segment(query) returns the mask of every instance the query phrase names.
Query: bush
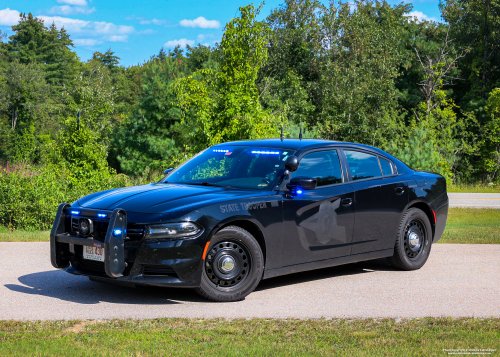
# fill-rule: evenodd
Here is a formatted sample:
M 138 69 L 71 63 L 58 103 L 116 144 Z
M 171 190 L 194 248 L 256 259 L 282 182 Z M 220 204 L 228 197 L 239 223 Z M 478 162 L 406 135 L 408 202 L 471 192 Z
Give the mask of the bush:
M 91 179 L 76 181 L 72 172 L 63 167 L 52 165 L 42 166 L 34 168 L 29 165 L 23 165 L 10 172 L 4 169 L 0 173 L 0 226 L 6 226 L 12 229 L 49 229 L 53 222 L 58 205 L 62 202 L 70 203 L 81 197 L 97 191 L 105 190 L 129 185 L 129 178 L 124 175 L 111 175 L 107 172 L 103 175 L 99 175 L 99 172 L 95 173 Z
M 81 197 L 97 191 L 126 186 L 129 179 L 123 175 L 103 175 L 99 178 L 94 175 L 92 179 L 75 181 L 72 172 L 65 168 L 51 165 L 33 168 L 28 165 L 24 165 L 11 172 L 4 170 L 0 173 L 0 225 L 15 229 L 48 229 L 52 225 L 58 205 L 62 202 L 70 203 Z

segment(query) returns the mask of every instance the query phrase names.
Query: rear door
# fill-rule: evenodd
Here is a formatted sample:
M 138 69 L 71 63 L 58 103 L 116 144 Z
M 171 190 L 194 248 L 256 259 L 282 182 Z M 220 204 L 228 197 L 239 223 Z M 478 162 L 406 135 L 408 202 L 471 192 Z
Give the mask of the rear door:
M 292 265 L 350 255 L 354 220 L 353 201 L 354 197 L 353 190 L 341 168 L 338 150 L 323 150 L 306 153 L 300 160 L 299 168 L 293 173 L 293 177 L 303 176 L 316 178 L 318 187 L 314 190 L 306 190 L 295 196 L 291 196 L 287 193 L 283 193 L 284 235 L 283 260 L 283 266 Z
M 347 169 L 354 191 L 355 221 L 351 255 L 393 248 L 403 211 L 408 203 L 408 191 L 407 182 L 403 180 L 396 174 L 394 165 L 387 159 L 375 153 L 345 148 L 343 152 L 346 160 Z

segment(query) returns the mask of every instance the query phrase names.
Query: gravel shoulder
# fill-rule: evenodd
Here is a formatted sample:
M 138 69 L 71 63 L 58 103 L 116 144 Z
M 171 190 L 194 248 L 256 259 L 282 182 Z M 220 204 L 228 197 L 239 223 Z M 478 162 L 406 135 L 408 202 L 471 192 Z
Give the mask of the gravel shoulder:
M 500 245 L 448 244 L 438 244 L 433 246 L 429 260 L 422 269 L 412 272 L 405 272 L 394 270 L 381 260 L 290 275 L 262 281 L 256 291 L 243 301 L 232 303 L 213 303 L 203 300 L 190 290 L 142 287 L 129 288 L 93 282 L 84 277 L 74 276 L 52 268 L 49 259 L 49 244 L 45 242 L 35 243 L 0 243 L 0 273 L 2 283 L 0 287 L 0 320 L 48 320 L 133 318 L 137 319 L 167 317 L 198 318 L 365 318 L 415 318 L 431 316 L 470 317 L 500 317 L 500 260 Z

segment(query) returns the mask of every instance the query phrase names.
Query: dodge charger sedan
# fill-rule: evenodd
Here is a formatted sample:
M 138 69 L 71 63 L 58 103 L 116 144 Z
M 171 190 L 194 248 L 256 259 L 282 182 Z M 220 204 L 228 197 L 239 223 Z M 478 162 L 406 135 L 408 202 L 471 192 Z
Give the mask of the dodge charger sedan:
M 385 257 L 392 266 L 405 270 L 414 270 L 422 267 L 428 259 L 433 243 L 439 240 L 445 228 L 448 211 L 448 201 L 445 179 L 439 174 L 412 169 L 396 158 L 377 148 L 358 144 L 321 140 L 269 139 L 223 143 L 206 149 L 175 169 L 166 170 L 164 178 L 157 183 L 98 192 L 82 198 L 70 204 L 64 203 L 59 206 L 51 234 L 51 261 L 53 266 L 72 274 L 88 276 L 91 280 L 133 285 L 193 288 L 205 298 L 215 301 L 240 301 L 255 289 L 261 280 L 287 274 Z

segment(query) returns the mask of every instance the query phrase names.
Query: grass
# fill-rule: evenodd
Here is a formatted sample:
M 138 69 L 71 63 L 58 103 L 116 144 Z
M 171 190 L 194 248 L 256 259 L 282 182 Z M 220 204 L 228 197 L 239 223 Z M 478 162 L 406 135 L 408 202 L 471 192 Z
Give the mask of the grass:
M 500 210 L 496 209 L 450 208 L 446 229 L 439 243 L 455 243 L 478 244 L 500 244 Z M 5 228 L 0 228 L 0 242 L 32 242 L 49 241 L 49 231 L 11 231 Z
M 427 318 L 408 320 L 381 319 L 345 320 L 305 320 L 255 319 L 248 320 L 200 319 L 111 320 L 107 321 L 68 321 L 32 322 L 0 321 L 0 355 L 19 356 L 31 355 L 42 356 L 64 355 L 81 356 L 199 356 L 217 355 L 228 356 L 331 356 L 439 356 L 448 355 L 449 350 L 467 349 L 500 350 L 500 319 L 448 318 Z
M 500 209 L 484 209 L 462 208 L 450 208 L 449 215 L 445 231 L 439 243 L 456 243 L 479 244 L 500 244 Z
M 492 186 L 486 185 L 451 185 L 447 187 L 447 192 L 450 193 L 500 193 L 500 184 L 496 184 L 498 185 L 490 185 Z
M 33 231 L 15 230 L 13 231 L 3 227 L 0 227 L 0 242 L 41 242 L 50 240 L 50 231 Z

